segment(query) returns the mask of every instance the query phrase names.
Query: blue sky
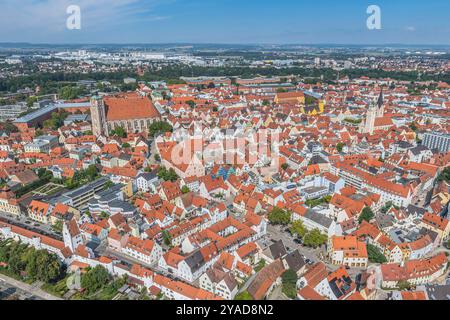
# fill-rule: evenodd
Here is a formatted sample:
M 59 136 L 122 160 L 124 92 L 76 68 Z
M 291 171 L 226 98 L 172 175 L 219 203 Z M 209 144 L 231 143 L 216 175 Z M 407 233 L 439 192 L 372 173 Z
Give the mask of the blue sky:
M 302 44 L 323 43 L 350 44 L 439 44 L 450 45 L 450 1 L 446 0 L 309 0 L 127 0 L 0 0 L 0 42 L 65 43 L 167 43 L 184 42 L 207 43 L 288 43 Z M 380 6 L 382 14 L 382 30 L 369 31 L 366 27 L 366 8 L 373 3 Z M 82 30 L 66 30 L 66 8 L 72 4 L 79 5 L 81 9 Z

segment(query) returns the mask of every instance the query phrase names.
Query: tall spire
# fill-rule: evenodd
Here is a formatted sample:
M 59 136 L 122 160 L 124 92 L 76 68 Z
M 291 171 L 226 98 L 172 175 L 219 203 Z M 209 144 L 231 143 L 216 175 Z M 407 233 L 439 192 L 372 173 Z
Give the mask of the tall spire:
M 383 88 L 382 86 L 381 90 L 377 103 L 378 108 L 381 109 L 384 103 Z

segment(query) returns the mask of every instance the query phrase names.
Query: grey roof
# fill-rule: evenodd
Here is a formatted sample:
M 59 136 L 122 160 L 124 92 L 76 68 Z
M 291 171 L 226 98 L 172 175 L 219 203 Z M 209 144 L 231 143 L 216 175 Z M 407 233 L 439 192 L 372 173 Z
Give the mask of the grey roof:
M 448 285 L 428 285 L 426 286 L 426 290 L 428 297 L 429 300 L 441 300 L 445 301 L 446 300 L 450 300 L 450 285 L 446 284 Z
M 416 215 L 420 217 L 424 215 L 426 212 L 426 210 L 420 207 L 412 205 L 409 205 L 405 210 L 405 211 L 408 216 L 411 215 Z
M 136 177 L 138 178 L 142 177 L 143 178 L 147 181 L 153 180 L 153 179 L 157 178 L 157 172 L 155 171 L 151 171 L 153 172 L 145 172 L 141 173 Z
M 413 145 L 408 142 L 404 141 L 398 141 L 393 144 L 395 144 L 402 148 L 408 149 L 413 148 Z
M 419 155 L 422 151 L 425 151 L 430 150 L 428 148 L 422 145 L 419 145 L 409 150 L 415 155 Z
M 292 252 L 285 257 L 285 260 L 288 265 L 289 269 L 293 270 L 293 271 L 297 272 L 303 267 L 307 264 L 306 263 L 298 250 L 296 250 Z
M 73 198 L 83 194 L 90 191 L 92 189 L 96 188 L 105 184 L 109 181 L 109 179 L 105 177 L 102 177 L 102 178 L 83 186 L 79 188 L 68 192 L 64 194 L 64 196 Z
M 272 257 L 274 260 L 285 256 L 287 253 L 286 249 L 282 240 L 279 240 L 271 245 L 269 248 L 270 253 Z
M 310 209 L 306 212 L 304 217 L 309 219 L 323 226 L 328 229 L 331 225 L 333 222 L 333 220 L 327 217 L 326 216 L 316 212 L 316 211 Z
M 316 155 L 311 158 L 310 163 L 311 165 L 318 164 L 325 164 L 329 162 L 327 161 L 322 157 L 318 155 Z
M 201 268 L 201 267 L 205 262 L 204 258 L 200 250 L 197 250 L 188 257 L 185 260 L 185 261 L 190 268 L 192 272 L 193 273 L 194 273 Z

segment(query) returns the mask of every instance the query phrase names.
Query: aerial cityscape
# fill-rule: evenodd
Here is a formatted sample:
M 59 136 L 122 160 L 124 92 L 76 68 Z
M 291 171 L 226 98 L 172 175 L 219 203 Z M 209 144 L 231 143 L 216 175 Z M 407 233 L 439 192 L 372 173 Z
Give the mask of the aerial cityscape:
M 290 29 L 273 29 L 265 42 L 248 28 L 232 39 L 235 29 L 220 32 L 221 19 L 202 37 L 195 20 L 184 38 L 170 36 L 178 26 L 172 17 L 199 8 L 199 1 L 182 1 L 170 16 L 158 16 L 158 3 L 146 12 L 139 1 L 114 1 L 106 12 L 115 20 L 124 12 L 124 28 L 113 41 L 114 32 L 96 33 L 83 31 L 85 4 L 88 29 L 98 8 L 87 1 L 62 1 L 62 31 L 49 31 L 61 19 L 49 14 L 44 22 L 41 6 L 60 8 L 56 1 L 22 1 L 26 12 L 37 9 L 47 31 L 42 37 L 6 29 L 0 32 L 0 300 L 132 300 L 233 301 L 320 300 L 450 300 L 450 42 L 448 19 L 445 31 L 433 32 L 439 23 L 430 18 L 428 32 L 406 23 L 403 31 L 394 32 L 382 19 L 384 0 L 377 6 L 362 5 L 360 28 L 366 33 L 385 32 L 386 42 L 355 35 L 354 43 L 346 38 L 347 31 L 332 30 L 333 41 L 318 31 L 316 44 L 300 32 L 297 39 L 282 35 Z M 132 12 L 147 13 L 147 23 L 175 25 L 162 31 L 168 41 L 158 41 L 127 29 L 135 24 Z M 17 14 L 13 0 L 4 2 L 4 25 Z M 412 2 L 411 15 L 420 14 L 417 0 Z M 34 29 L 38 19 L 32 18 L 26 25 Z M 205 14 L 214 5 L 205 3 Z M 170 5 L 163 1 L 163 15 Z

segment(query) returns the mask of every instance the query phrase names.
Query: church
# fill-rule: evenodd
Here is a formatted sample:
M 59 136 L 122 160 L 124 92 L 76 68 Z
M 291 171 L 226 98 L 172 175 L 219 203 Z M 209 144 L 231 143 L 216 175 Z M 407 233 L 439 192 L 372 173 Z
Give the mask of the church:
M 305 115 L 312 116 L 318 115 L 323 113 L 325 108 L 325 101 L 322 96 L 313 92 L 307 91 L 297 91 L 293 92 L 281 92 L 276 94 L 274 101 L 277 104 L 285 104 L 298 105 L 300 108 L 300 113 Z
M 120 127 L 129 133 L 148 132 L 152 123 L 161 120 L 161 115 L 151 101 L 147 96 L 143 96 L 136 92 L 103 97 L 93 97 L 91 100 L 91 105 L 90 109 L 92 122 L 93 134 L 97 136 L 109 136 L 110 132 Z
M 382 90 L 376 103 L 371 103 L 367 111 L 365 121 L 362 122 L 359 129 L 361 133 L 367 133 L 372 135 L 376 131 L 381 130 L 385 131 L 390 129 L 394 125 L 391 118 L 384 117 L 384 103 L 383 90 Z

